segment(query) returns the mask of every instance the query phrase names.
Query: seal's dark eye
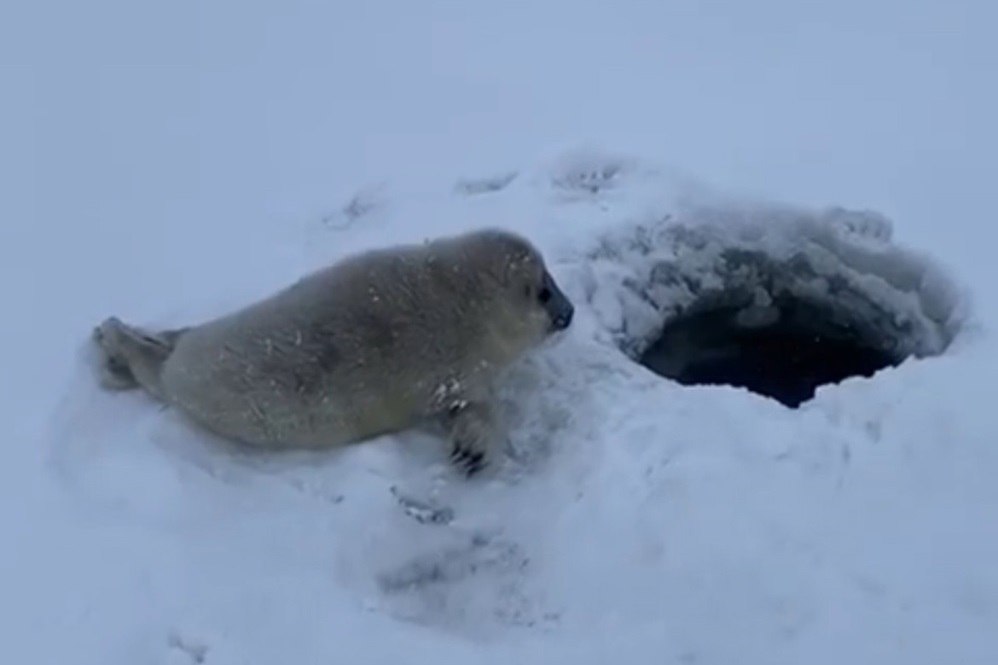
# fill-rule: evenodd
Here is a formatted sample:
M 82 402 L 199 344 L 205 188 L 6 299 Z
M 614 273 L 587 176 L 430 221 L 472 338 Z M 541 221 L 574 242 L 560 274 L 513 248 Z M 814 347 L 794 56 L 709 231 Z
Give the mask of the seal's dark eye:
M 538 294 L 538 300 L 542 303 L 546 303 L 552 298 L 552 293 L 550 289 L 546 287 L 542 287 Z

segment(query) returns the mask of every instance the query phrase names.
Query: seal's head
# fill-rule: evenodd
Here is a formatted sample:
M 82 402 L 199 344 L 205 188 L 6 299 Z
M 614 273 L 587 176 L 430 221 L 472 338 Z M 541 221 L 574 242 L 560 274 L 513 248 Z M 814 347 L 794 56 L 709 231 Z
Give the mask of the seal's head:
M 569 328 L 574 314 L 574 307 L 547 269 L 541 253 L 525 238 L 505 230 L 486 230 L 472 234 L 470 244 L 473 248 L 468 258 L 480 268 L 490 284 L 479 293 L 482 297 L 491 292 L 487 305 L 491 315 L 486 317 L 498 337 L 503 338 L 520 352 L 540 343 L 553 334 Z

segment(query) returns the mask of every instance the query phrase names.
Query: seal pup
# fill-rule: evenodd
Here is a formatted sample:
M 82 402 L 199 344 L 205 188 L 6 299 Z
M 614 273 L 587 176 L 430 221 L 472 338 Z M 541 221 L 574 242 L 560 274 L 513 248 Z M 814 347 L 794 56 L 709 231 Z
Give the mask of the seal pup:
M 329 448 L 403 430 L 429 420 L 442 423 L 451 443 L 451 461 L 470 475 L 487 465 L 498 435 L 492 394 L 497 374 L 570 323 L 575 309 L 546 268 L 542 254 L 524 237 L 504 230 L 486 229 L 414 244 L 372 250 L 349 257 L 308 275 L 269 297 L 218 318 L 184 328 L 151 332 L 110 316 L 94 329 L 93 337 L 101 354 L 101 385 L 114 391 L 139 387 L 221 437 L 256 446 L 274 448 Z

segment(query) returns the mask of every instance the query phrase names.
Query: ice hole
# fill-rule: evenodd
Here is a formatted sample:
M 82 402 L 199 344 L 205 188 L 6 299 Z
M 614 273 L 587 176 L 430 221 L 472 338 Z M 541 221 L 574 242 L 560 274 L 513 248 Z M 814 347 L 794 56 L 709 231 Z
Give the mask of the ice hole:
M 926 256 L 893 244 L 891 223 L 878 214 L 837 208 L 816 212 L 788 208 L 700 209 L 607 236 L 590 255 L 592 276 L 590 295 L 598 320 L 623 352 L 652 371 L 685 385 L 705 384 L 737 386 L 770 397 L 793 409 L 815 396 L 817 387 L 853 377 L 869 377 L 908 358 L 925 358 L 943 353 L 959 331 L 967 310 L 961 293 L 944 270 Z
M 654 372 L 685 385 L 728 385 L 741 387 L 772 398 L 793 409 L 813 397 L 818 386 L 838 382 L 853 376 L 871 377 L 878 370 L 897 364 L 905 358 L 896 349 L 896 342 L 858 324 L 846 309 L 837 311 L 828 303 L 813 303 L 783 295 L 764 305 L 701 305 L 669 322 L 638 360 Z

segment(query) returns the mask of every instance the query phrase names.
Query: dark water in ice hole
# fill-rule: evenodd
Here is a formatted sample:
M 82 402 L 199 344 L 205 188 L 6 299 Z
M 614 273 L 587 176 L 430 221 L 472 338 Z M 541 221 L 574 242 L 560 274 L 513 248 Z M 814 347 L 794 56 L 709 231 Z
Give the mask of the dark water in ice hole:
M 791 299 L 774 301 L 772 307 L 745 313 L 740 306 L 718 307 L 684 315 L 668 323 L 659 337 L 638 360 L 652 371 L 686 385 L 723 384 L 741 387 L 775 399 L 793 409 L 813 397 L 818 386 L 838 382 L 852 376 L 872 376 L 876 371 L 899 363 L 902 359 L 893 349 L 893 340 L 880 337 L 850 320 L 847 312 L 832 312 L 829 307 Z

